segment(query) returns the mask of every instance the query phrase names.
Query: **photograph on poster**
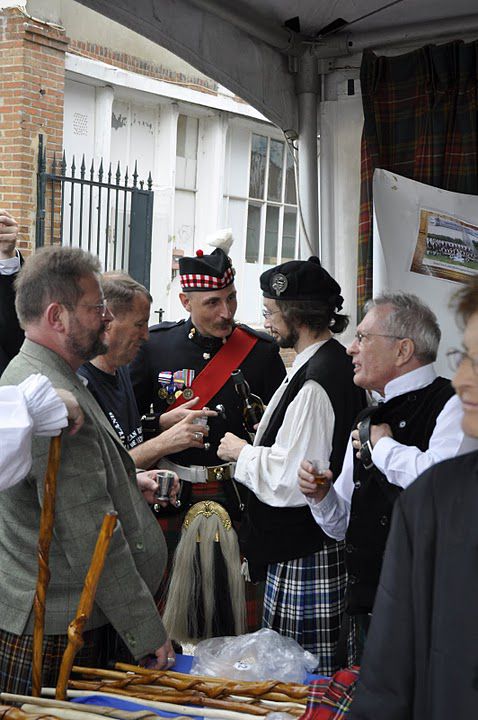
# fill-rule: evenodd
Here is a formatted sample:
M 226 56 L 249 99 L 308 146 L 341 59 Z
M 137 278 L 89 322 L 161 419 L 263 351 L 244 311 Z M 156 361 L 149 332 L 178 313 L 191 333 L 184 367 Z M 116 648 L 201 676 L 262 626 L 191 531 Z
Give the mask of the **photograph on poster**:
M 410 271 L 422 274 L 429 275 L 457 282 L 463 282 L 470 276 L 478 273 L 478 226 L 466 222 L 451 215 L 432 210 L 420 208 L 418 234 Z

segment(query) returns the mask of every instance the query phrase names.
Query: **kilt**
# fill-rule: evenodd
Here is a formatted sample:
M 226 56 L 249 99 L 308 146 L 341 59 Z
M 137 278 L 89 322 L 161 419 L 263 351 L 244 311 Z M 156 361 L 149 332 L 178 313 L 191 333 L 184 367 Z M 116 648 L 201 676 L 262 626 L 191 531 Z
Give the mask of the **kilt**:
M 295 639 L 304 649 L 309 651 L 317 657 L 317 672 L 330 676 L 338 669 L 337 656 L 337 648 L 345 605 L 346 573 L 344 561 L 344 541 L 339 542 L 332 541 L 325 543 L 321 550 L 307 557 L 268 565 L 264 603 L 263 627 L 270 628 L 285 636 Z M 347 641 L 348 664 L 352 664 L 354 660 L 353 635 L 351 631 Z
M 0 691 L 5 692 L 30 695 L 32 690 L 33 635 L 17 635 L 0 629 Z M 125 644 L 109 624 L 83 633 L 84 644 L 75 657 L 75 664 L 90 667 L 106 667 L 111 660 L 135 663 Z M 42 686 L 49 687 L 56 687 L 61 661 L 68 642 L 68 635 L 46 635 L 43 642 L 42 677 Z

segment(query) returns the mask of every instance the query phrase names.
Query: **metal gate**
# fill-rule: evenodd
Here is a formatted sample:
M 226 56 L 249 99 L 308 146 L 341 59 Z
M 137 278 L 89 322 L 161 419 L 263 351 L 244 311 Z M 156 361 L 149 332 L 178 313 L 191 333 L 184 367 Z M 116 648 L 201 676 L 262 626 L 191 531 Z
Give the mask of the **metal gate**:
M 78 172 L 74 156 L 68 169 L 64 151 L 60 162 L 54 154 L 48 170 L 46 148 L 41 134 L 39 140 L 37 185 L 36 247 L 58 243 L 67 246 L 79 247 L 98 256 L 105 270 L 125 270 L 149 289 L 150 277 L 153 201 L 152 180 L 150 172 L 144 189 L 144 181 L 138 181 L 137 164 L 130 178 L 127 167 L 123 177 L 119 165 L 113 174 L 111 163 L 106 173 L 101 160 L 97 171 L 92 161 L 90 169 L 86 168 L 84 155 Z

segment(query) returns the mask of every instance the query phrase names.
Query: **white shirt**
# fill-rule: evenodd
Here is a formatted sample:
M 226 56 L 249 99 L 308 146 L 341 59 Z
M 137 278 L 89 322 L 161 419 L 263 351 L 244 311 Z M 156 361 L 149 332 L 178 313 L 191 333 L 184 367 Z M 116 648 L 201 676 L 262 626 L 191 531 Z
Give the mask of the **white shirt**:
M 291 507 L 306 506 L 306 501 L 297 484 L 297 469 L 303 457 L 320 459 L 328 461 L 331 453 L 335 417 L 331 403 L 324 389 L 316 382 L 312 380 L 306 381 L 286 410 L 283 422 L 271 447 L 260 446 L 260 440 L 274 411 L 287 388 L 288 384 L 297 372 L 315 353 L 327 341 L 321 341 L 309 346 L 297 355 L 286 377 L 273 396 L 260 422 L 253 445 L 247 445 L 241 450 L 233 477 L 253 491 L 260 500 L 272 506 Z
M 436 424 L 426 451 L 422 451 L 415 446 L 404 445 L 389 437 L 379 439 L 372 451 L 372 460 L 389 482 L 402 488 L 406 488 L 424 471 L 440 461 L 478 449 L 478 440 L 465 435 L 461 428 L 462 408 L 458 396 L 454 395 L 445 405 L 437 418 Z M 311 496 L 307 498 L 314 518 L 327 535 L 337 540 L 344 539 L 349 521 L 351 501 L 354 488 L 353 481 L 353 467 L 354 449 L 349 441 L 341 473 L 323 500 L 319 502 Z M 421 367 L 391 381 L 384 387 L 384 402 L 397 396 L 426 387 L 437 377 L 432 363 Z
M 10 487 L 26 476 L 31 466 L 31 443 L 33 435 L 48 436 L 58 435 L 68 423 L 66 407 L 54 390 L 50 381 L 42 375 L 36 374 L 29 377 L 17 386 L 8 386 L 0 387 L 0 491 Z
M 18 273 L 20 269 L 20 256 L 18 250 L 16 250 L 15 254 L 12 258 L 2 259 L 0 257 L 0 275 L 10 275 Z

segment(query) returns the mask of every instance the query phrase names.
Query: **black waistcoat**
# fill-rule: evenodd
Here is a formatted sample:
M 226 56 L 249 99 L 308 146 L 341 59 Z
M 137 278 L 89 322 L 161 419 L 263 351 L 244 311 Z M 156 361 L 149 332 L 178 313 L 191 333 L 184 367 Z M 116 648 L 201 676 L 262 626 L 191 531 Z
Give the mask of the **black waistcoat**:
M 333 406 L 335 419 L 330 467 L 335 477 L 340 472 L 348 438 L 355 418 L 365 404 L 365 393 L 353 384 L 353 367 L 343 345 L 332 339 L 319 348 L 309 361 L 302 366 L 290 381 L 260 440 L 260 446 L 271 447 L 282 424 L 288 407 L 307 380 L 314 380 L 324 388 Z M 248 560 L 251 577 L 255 581 L 264 578 L 268 564 L 307 556 L 321 549 L 324 543 L 334 542 L 324 534 L 313 518 L 308 506 L 288 508 L 270 506 L 260 501 L 255 495 L 251 494 L 248 503 L 246 515 L 239 534 L 242 551 Z M 296 482 L 295 476 L 291 481 Z
M 348 572 L 347 611 L 351 614 L 371 612 L 379 580 L 385 546 L 388 535 L 393 505 L 402 489 L 388 482 L 384 474 L 374 466 L 367 471 L 358 459 L 354 457 L 354 490 L 352 498 L 350 519 L 346 537 L 346 564 Z M 394 398 L 374 408 L 366 409 L 357 420 L 371 412 L 374 424 L 387 423 L 391 426 L 394 439 L 405 445 L 418 447 L 422 451 L 427 450 L 439 414 L 454 392 L 449 380 L 439 377 L 426 387 Z
M 0 375 L 13 357 L 18 353 L 24 339 L 24 332 L 20 327 L 15 308 L 15 296 L 14 283 L 18 273 L 10 275 L 0 275 Z M 20 253 L 20 266 L 24 262 Z

